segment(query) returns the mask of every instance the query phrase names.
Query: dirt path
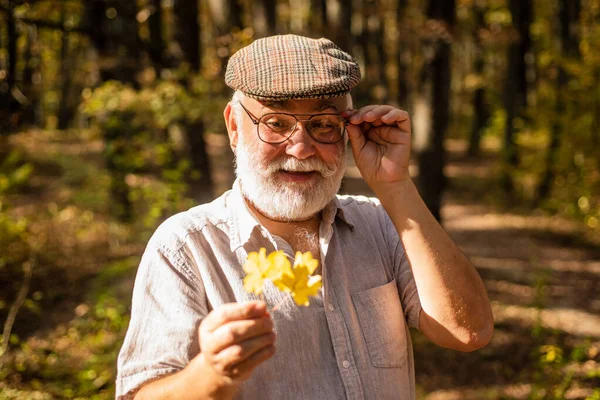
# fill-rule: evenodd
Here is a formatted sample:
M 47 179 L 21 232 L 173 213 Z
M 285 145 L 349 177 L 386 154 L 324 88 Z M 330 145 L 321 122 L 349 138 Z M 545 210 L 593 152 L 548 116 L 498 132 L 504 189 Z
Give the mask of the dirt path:
M 444 227 L 476 266 L 485 283 L 493 308 L 496 325 L 495 337 L 487 348 L 471 354 L 461 354 L 433 347 L 417 335 L 415 349 L 417 364 L 417 381 L 429 394 L 427 400 L 456 399 L 470 399 L 531 398 L 533 389 L 551 389 L 563 379 L 543 374 L 553 370 L 541 364 L 539 350 L 553 345 L 562 350 L 565 360 L 579 346 L 584 346 L 588 354 L 580 364 L 575 362 L 556 368 L 558 374 L 566 375 L 570 368 L 576 377 L 599 368 L 600 332 L 600 246 L 579 223 L 534 212 L 519 213 L 502 211 L 485 201 L 486 196 L 498 195 L 499 191 L 493 187 L 494 157 L 483 160 L 470 160 L 462 158 L 460 144 L 455 144 L 446 173 L 449 178 L 449 188 L 443 210 Z M 596 380 L 581 379 L 565 392 L 564 398 L 586 399 L 600 383 L 596 375 Z

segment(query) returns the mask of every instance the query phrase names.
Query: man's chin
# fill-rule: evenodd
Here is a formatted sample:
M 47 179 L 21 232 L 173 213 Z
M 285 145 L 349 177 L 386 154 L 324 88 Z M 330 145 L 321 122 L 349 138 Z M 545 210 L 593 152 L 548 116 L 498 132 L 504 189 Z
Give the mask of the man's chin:
M 322 198 L 325 192 L 331 192 L 332 188 L 324 182 L 321 174 L 317 173 L 313 178 L 296 181 L 287 181 L 278 178 L 279 173 L 275 172 L 266 177 L 254 181 L 256 186 L 260 187 L 260 190 L 244 190 L 245 195 L 259 213 L 270 219 L 277 221 L 296 222 L 309 220 L 323 210 L 335 196 L 334 192 L 329 199 Z M 247 189 L 243 177 L 238 176 L 241 180 L 242 188 Z
M 312 208 L 311 200 L 315 201 L 309 190 L 298 187 L 305 185 L 287 184 L 282 192 L 282 185 L 277 188 L 266 189 L 263 193 L 259 194 L 250 195 L 248 199 L 257 210 L 264 216 L 272 220 L 289 222 L 309 220 L 321 211 L 315 204 Z

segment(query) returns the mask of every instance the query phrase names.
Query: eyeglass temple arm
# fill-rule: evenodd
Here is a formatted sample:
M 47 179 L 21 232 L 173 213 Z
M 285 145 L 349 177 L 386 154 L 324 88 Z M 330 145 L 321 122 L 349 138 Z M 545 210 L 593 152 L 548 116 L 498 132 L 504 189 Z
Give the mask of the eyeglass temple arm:
M 241 102 L 239 102 L 239 104 L 244 110 L 247 114 L 255 126 L 259 124 L 259 119 L 255 116 L 248 110 L 245 108 Z

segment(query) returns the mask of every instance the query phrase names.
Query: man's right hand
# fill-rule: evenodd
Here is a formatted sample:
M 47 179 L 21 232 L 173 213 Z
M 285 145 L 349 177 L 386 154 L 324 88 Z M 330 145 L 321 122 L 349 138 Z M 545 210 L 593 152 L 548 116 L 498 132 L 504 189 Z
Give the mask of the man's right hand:
M 241 383 L 249 378 L 252 372 L 257 366 L 271 357 L 275 351 L 275 334 L 273 330 L 273 323 L 264 302 L 260 301 L 242 303 L 229 303 L 216 308 L 205 317 L 199 327 L 200 354 L 193 358 L 188 366 L 180 371 L 144 385 L 135 396 L 135 400 L 160 399 L 194 400 L 205 399 L 229 399 L 233 398 Z
M 203 320 L 199 328 L 199 339 L 201 352 L 199 356 L 222 380 L 236 386 L 250 377 L 252 372 L 257 366 L 271 357 L 275 351 L 275 333 L 273 329 L 273 322 L 267 310 L 265 302 L 260 301 L 242 303 L 228 303 L 214 309 Z

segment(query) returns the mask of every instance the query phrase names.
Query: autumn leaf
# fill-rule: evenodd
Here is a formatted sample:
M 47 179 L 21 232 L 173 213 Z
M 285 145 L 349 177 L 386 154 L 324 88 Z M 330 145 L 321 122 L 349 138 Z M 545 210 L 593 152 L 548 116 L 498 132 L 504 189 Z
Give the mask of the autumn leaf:
M 313 259 L 311 252 L 303 253 L 297 252 L 296 255 L 293 269 L 281 274 L 273 281 L 276 287 L 283 291 L 291 294 L 296 304 L 300 306 L 310 306 L 309 297 L 317 295 L 322 285 L 320 275 L 310 276 L 318 268 L 318 260 Z
M 271 280 L 275 286 L 281 291 L 285 293 L 290 293 L 296 304 L 300 306 L 309 306 L 311 296 L 316 296 L 321 288 L 321 276 L 317 275 L 312 276 L 318 267 L 318 260 L 314 259 L 310 252 L 305 253 L 297 252 L 295 258 L 293 267 L 283 251 L 275 251 L 266 256 L 266 249 L 261 248 L 258 253 L 254 252 L 250 253 L 246 262 L 243 268 L 247 275 L 244 280 L 244 287 L 246 291 L 260 295 L 262 293 L 265 279 Z
M 258 253 L 254 252 L 249 253 L 246 261 L 243 266 L 243 270 L 245 271 L 246 275 L 244 279 L 244 288 L 247 292 L 259 295 L 262 293 L 264 284 L 264 279 L 268 279 L 270 270 L 271 264 L 266 255 L 266 248 L 261 248 Z

